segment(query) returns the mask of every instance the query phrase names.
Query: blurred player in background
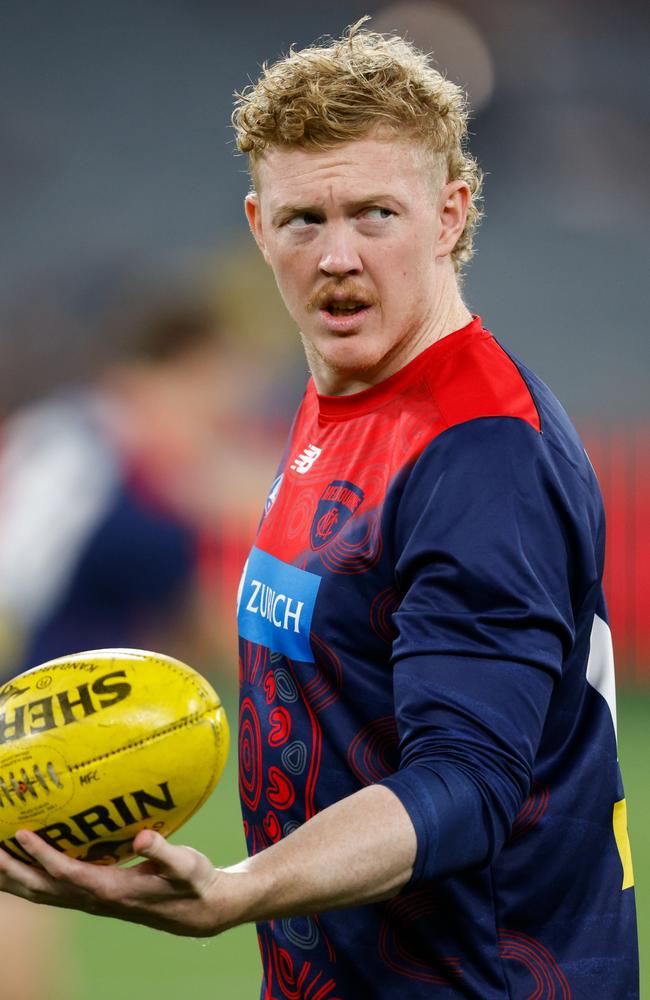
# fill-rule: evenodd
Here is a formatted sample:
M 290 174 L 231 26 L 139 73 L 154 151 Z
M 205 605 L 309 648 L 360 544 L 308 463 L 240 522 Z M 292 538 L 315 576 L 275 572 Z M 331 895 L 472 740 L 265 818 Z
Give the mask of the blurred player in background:
M 58 393 L 17 412 L 4 426 L 0 458 L 0 571 L 1 675 L 6 679 L 21 670 L 58 655 L 108 645 L 178 647 L 178 632 L 189 638 L 184 616 L 191 614 L 195 591 L 198 530 L 216 521 L 221 432 L 228 409 L 228 385 L 217 320 L 207 309 L 177 303 L 167 306 L 151 304 L 113 329 L 116 357 L 93 385 Z
M 454 995 L 489 1000 L 560 996 L 607 1000 L 639 996 L 633 882 L 617 753 L 612 649 L 602 592 L 604 521 L 599 489 L 577 435 L 549 388 L 498 344 L 460 297 L 459 270 L 471 258 L 481 174 L 466 148 L 467 111 L 461 91 L 435 71 L 426 57 L 399 38 L 388 39 L 355 27 L 339 41 L 295 52 L 272 66 L 240 98 L 235 118 L 239 149 L 249 155 L 254 189 L 245 202 L 250 226 L 302 336 L 312 375 L 241 581 L 239 603 L 241 647 L 240 789 L 251 859 L 223 871 L 189 848 L 171 846 L 150 830 L 137 834 L 135 849 L 149 860 L 138 870 L 97 870 L 62 856 L 31 833 L 20 840 L 47 869 L 47 875 L 2 857 L 3 888 L 41 901 L 99 912 L 184 934 L 212 934 L 253 919 L 258 923 L 266 998 L 428 998 Z
M 106 646 L 128 646 L 182 651 L 195 662 L 202 662 L 205 651 L 202 608 L 197 578 L 197 555 L 202 531 L 218 531 L 219 489 L 225 418 L 229 415 L 230 385 L 220 325 L 211 310 L 187 301 L 154 302 L 146 300 L 107 323 L 107 353 L 114 357 L 92 384 L 64 390 L 18 410 L 5 424 L 0 449 L 0 676 L 3 682 L 18 672 L 59 655 Z M 59 922 L 4 896 L 0 905 L 3 1000 L 41 1000 L 49 992 L 45 984 L 61 980 L 60 962 L 55 975 L 48 963 L 65 947 Z M 11 957 L 31 951 L 35 938 L 42 942 L 33 961 L 16 964 Z

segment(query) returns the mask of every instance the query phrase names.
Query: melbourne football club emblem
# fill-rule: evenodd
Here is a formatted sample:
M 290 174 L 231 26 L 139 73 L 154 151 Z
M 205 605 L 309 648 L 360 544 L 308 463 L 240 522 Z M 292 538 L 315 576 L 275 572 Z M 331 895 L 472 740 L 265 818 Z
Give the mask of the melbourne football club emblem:
M 332 481 L 325 489 L 318 503 L 311 527 L 311 543 L 312 549 L 317 550 L 329 543 L 334 536 L 338 534 L 349 519 L 356 511 L 364 499 L 364 493 L 358 486 L 346 481 Z

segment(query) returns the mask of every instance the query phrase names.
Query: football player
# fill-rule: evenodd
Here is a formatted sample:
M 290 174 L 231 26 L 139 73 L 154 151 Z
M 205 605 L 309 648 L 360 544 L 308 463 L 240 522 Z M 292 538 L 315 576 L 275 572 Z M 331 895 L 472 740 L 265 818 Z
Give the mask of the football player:
M 551 391 L 471 314 L 461 294 L 461 269 L 471 258 L 482 176 L 466 145 L 468 113 L 463 94 L 408 42 L 355 27 L 341 38 L 288 54 L 240 95 L 234 118 L 238 149 L 249 156 L 253 188 L 246 200 L 247 220 L 302 337 L 312 374 L 241 582 L 238 613 L 241 644 L 240 787 L 250 859 L 223 871 L 189 848 L 171 846 L 150 830 L 138 833 L 134 847 L 147 859 L 138 869 L 97 869 L 65 858 L 30 832 L 18 836 L 45 872 L 2 858 L 1 888 L 33 899 L 121 917 L 186 935 L 210 935 L 249 920 L 258 924 L 266 997 L 359 998 L 475 997 L 484 1000 L 542 997 L 638 997 L 633 879 L 617 758 L 612 648 L 602 590 L 604 523 L 599 488 L 577 434 Z

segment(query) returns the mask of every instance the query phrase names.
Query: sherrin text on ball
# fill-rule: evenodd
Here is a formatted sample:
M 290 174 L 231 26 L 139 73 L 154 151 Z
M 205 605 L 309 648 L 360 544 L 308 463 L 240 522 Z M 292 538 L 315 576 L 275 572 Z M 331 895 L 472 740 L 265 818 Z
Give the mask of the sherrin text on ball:
M 166 837 L 181 826 L 205 801 L 222 775 L 229 747 L 228 723 L 220 698 L 205 678 L 182 662 L 162 654 L 130 649 L 100 649 L 57 658 L 23 673 L 0 688 L 0 847 L 24 861 L 30 860 L 14 837 L 20 828 L 33 829 L 56 848 L 73 857 L 101 864 L 111 864 L 132 858 L 131 842 L 139 830 L 151 827 Z

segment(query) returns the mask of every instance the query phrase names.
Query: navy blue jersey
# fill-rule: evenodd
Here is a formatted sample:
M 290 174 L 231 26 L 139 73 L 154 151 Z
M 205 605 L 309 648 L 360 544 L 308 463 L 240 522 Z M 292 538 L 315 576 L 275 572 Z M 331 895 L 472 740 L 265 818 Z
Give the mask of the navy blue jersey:
M 479 1000 L 628 999 L 639 997 L 633 879 L 617 753 L 612 646 L 602 593 L 604 522 L 601 498 L 592 468 L 564 411 L 543 383 L 510 357 L 477 320 L 433 345 L 395 375 L 366 391 L 343 397 L 319 396 L 310 382 L 241 581 L 238 611 L 241 642 L 240 789 L 248 848 L 253 854 L 288 834 L 318 811 L 370 783 L 384 783 L 399 797 L 413 821 L 418 845 L 412 880 L 394 899 L 381 903 L 259 925 L 266 1000 L 467 997 Z

